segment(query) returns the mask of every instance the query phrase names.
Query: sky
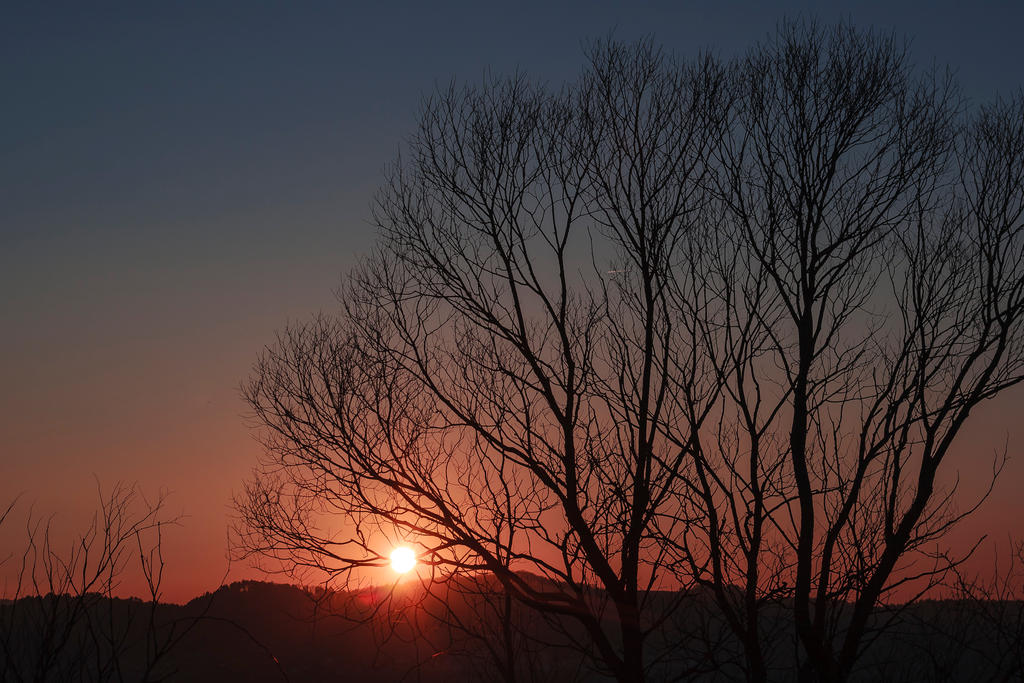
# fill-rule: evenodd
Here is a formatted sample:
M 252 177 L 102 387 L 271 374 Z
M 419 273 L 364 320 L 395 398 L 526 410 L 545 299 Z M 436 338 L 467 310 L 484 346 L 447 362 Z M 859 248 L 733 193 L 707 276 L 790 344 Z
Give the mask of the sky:
M 369 204 L 384 169 L 414 125 L 418 102 L 437 85 L 520 71 L 555 85 L 581 71 L 583 42 L 611 34 L 626 41 L 646 36 L 684 56 L 705 48 L 727 57 L 745 51 L 788 15 L 847 20 L 910 38 L 915 63 L 953 67 L 968 98 L 976 104 L 1024 86 L 1024 5 L 1017 2 L 863 2 L 853 3 L 769 2 L 547 2 L 274 3 L 262 2 L 5 3 L 0 13 L 0 356 L 0 503 L 15 497 L 73 529 L 96 503 L 95 483 L 136 482 L 150 496 L 167 489 L 170 510 L 184 516 L 165 538 L 168 599 L 185 600 L 230 578 L 255 575 L 243 565 L 229 568 L 225 545 L 232 499 L 259 455 L 238 390 L 263 346 L 287 323 L 334 307 L 333 288 L 373 243 Z M 988 504 L 962 538 L 985 531 L 1004 538 L 1024 516 L 1018 489 L 1024 481 L 1024 392 L 1016 390 L 996 401 L 968 425 L 961 476 L 966 490 L 984 480 L 992 451 L 1008 443 L 1010 462 Z

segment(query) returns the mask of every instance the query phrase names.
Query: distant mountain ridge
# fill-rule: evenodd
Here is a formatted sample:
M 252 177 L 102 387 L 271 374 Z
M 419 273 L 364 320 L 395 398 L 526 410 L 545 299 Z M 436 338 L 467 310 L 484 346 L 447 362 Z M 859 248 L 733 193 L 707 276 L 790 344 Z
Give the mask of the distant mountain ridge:
M 272 582 L 239 581 L 180 605 L 161 604 L 151 614 L 158 635 L 176 627 L 184 638 L 151 670 L 152 680 L 185 681 L 319 682 L 338 681 L 451 681 L 498 680 L 503 623 L 518 635 L 514 655 L 518 680 L 601 681 L 611 680 L 588 667 L 589 656 L 568 646 L 576 625 L 537 617 L 518 607 L 502 621 L 503 602 L 494 582 L 469 578 L 429 593 L 416 581 L 337 592 Z M 1020 680 L 1020 663 L 1012 663 L 1014 643 L 1001 638 L 985 615 L 997 612 L 1007 616 L 1006 625 L 1024 623 L 1022 602 L 924 601 L 901 613 L 899 628 L 867 654 L 855 680 L 930 681 Z M 652 645 L 679 652 L 657 668 L 658 675 L 690 670 L 694 681 L 736 680 L 741 676 L 735 643 L 730 643 L 723 625 L 708 621 L 709 595 L 655 594 L 653 600 L 689 599 L 682 619 L 666 625 Z M 33 657 L 33 628 L 39 626 L 38 615 L 52 612 L 63 598 L 50 595 L 0 604 L 0 619 L 8 660 L 0 668 L 3 682 L 16 680 L 17 656 Z M 121 665 L 123 680 L 139 680 L 144 669 L 148 604 L 136 599 L 107 599 L 97 596 L 89 608 L 97 616 L 124 624 L 125 642 L 136 642 L 124 650 Z M 713 660 L 696 667 L 699 658 L 690 656 L 699 633 L 717 633 Z M 792 678 L 792 663 L 781 656 L 775 663 L 776 680 Z M 91 680 L 65 667 L 47 680 Z M 88 659 L 89 639 L 78 639 L 79 652 L 68 650 L 68 658 Z M 772 632 L 784 642 L 790 636 L 781 615 Z

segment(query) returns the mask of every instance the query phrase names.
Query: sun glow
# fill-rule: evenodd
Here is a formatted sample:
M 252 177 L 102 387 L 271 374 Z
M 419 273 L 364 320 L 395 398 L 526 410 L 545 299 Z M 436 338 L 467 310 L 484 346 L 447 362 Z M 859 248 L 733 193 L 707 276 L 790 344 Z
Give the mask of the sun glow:
M 398 547 L 393 550 L 390 556 L 391 564 L 392 569 L 397 573 L 402 574 L 406 573 L 413 569 L 416 563 L 416 557 L 414 552 L 411 548 L 405 547 Z

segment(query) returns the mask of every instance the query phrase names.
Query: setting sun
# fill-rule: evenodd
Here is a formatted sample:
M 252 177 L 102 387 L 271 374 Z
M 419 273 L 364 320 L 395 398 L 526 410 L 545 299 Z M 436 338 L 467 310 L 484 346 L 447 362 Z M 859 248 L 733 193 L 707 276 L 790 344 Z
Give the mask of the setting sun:
M 392 569 L 397 573 L 402 574 L 409 572 L 416 565 L 416 557 L 414 552 L 411 548 L 405 547 L 398 547 L 392 551 L 390 556 Z

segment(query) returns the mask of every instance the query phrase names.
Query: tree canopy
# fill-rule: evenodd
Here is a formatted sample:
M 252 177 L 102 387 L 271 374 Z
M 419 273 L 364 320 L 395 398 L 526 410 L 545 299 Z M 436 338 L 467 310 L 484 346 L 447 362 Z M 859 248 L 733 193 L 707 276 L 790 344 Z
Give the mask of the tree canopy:
M 677 58 L 652 43 L 595 42 L 578 79 L 553 90 L 522 75 L 440 90 L 424 102 L 418 124 L 377 195 L 374 212 L 380 242 L 339 290 L 340 311 L 288 328 L 260 359 L 244 389 L 267 447 L 267 456 L 238 501 L 240 548 L 339 576 L 355 567 L 385 565 L 394 540 L 413 545 L 436 579 L 485 571 L 521 606 L 574 620 L 600 666 L 619 681 L 641 681 L 668 658 L 693 671 L 708 659 L 700 641 L 663 644 L 656 634 L 700 588 L 744 649 L 738 667 L 749 681 L 771 678 L 779 635 L 764 628 L 765 609 L 789 608 L 804 680 L 845 680 L 878 626 L 871 613 L 895 590 L 923 590 L 960 558 L 936 550 L 943 534 L 977 503 L 940 486 L 951 449 L 973 409 L 1024 378 L 1024 97 L 968 109 L 949 75 L 912 69 L 905 46 L 895 38 L 849 27 L 785 22 L 771 38 L 739 59 Z M 678 590 L 679 600 L 651 600 L 652 591 Z

